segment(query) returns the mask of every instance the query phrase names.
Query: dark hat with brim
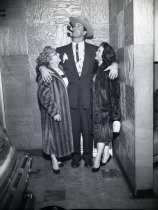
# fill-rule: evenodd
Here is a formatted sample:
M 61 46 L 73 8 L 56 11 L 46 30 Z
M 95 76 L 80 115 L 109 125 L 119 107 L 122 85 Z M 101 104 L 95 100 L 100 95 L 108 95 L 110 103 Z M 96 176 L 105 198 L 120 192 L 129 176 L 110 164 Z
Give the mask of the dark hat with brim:
M 70 19 L 70 23 L 73 25 L 76 23 L 80 23 L 81 24 L 85 27 L 87 32 L 86 37 L 86 38 L 90 39 L 93 38 L 94 33 L 92 25 L 90 23 L 87 18 L 80 16 L 72 16 L 68 19 Z

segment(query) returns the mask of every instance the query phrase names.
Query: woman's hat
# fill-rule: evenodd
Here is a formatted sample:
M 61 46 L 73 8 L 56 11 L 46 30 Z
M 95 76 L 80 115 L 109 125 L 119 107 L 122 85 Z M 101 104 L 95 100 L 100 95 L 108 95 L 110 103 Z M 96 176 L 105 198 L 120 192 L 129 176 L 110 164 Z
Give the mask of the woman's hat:
M 86 38 L 90 39 L 94 37 L 93 36 L 94 33 L 92 25 L 90 23 L 87 18 L 80 16 L 72 16 L 68 19 L 70 19 L 70 22 L 72 26 L 76 23 L 80 23 L 81 24 L 85 27 L 87 31 Z

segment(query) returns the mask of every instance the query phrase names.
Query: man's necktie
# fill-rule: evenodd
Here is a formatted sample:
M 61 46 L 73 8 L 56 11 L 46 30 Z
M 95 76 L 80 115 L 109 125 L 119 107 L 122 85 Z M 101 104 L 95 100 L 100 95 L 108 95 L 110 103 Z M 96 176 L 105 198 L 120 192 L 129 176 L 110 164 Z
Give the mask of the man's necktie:
M 76 60 L 78 63 L 79 59 L 78 46 L 78 44 L 76 44 L 76 45 Z

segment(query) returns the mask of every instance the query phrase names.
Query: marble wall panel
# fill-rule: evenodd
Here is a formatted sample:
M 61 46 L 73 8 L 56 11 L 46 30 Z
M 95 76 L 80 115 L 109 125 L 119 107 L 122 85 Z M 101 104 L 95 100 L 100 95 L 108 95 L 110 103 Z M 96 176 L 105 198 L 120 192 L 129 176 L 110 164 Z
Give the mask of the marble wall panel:
M 117 49 L 117 53 L 116 51 L 117 55 L 117 60 L 119 64 L 119 76 L 120 82 L 124 82 L 125 80 L 125 76 L 124 61 L 124 48 L 121 48 Z
M 0 18 L 0 24 L 2 23 L 4 19 L 6 20 L 5 21 L 11 20 L 13 21 L 20 20 L 22 20 L 20 21 L 25 20 L 25 8 L 7 8 L 5 14 L 6 14 L 5 18 L 2 18 Z
M 3 92 L 2 84 L 1 71 L 1 66 L 0 68 L 0 121 L 3 125 L 5 128 L 5 118 L 4 107 Z M 1 65 L 1 57 L 0 59 L 0 67 Z
M 102 23 L 108 24 L 109 22 L 109 5 L 108 0 L 82 0 L 82 3 L 81 14 L 89 19 L 91 23 L 95 25 L 96 24 L 104 24 Z
M 154 92 L 157 88 L 158 90 L 158 63 L 154 63 Z
M 118 29 L 117 22 L 117 18 L 114 18 L 109 24 L 109 41 L 111 45 L 112 45 L 114 49 L 117 49 L 118 47 Z
M 32 139 L 34 142 L 33 147 L 39 145 L 39 139 L 35 138 L 34 121 L 33 119 L 34 115 L 32 108 L 31 96 L 32 92 L 30 82 L 29 74 L 28 55 L 15 55 L 13 56 L 3 56 L 2 77 L 3 91 L 6 122 L 7 131 L 9 136 L 10 136 L 13 143 L 18 149 L 29 148 L 32 143 Z
M 118 35 L 118 48 L 120 48 L 124 46 L 124 10 L 122 10 L 122 12 L 121 10 L 117 16 L 117 20 L 118 32 L 117 37 Z
M 56 47 L 55 44 L 56 40 L 56 25 L 52 26 L 45 26 L 27 27 L 27 32 L 28 48 L 28 52 L 29 54 L 33 54 L 37 55 L 43 50 L 44 46 L 48 45 Z
M 133 3 L 133 0 L 125 0 L 124 3 L 124 7 L 128 6 L 128 4 Z
M 154 26 L 153 24 L 154 28 L 154 62 L 158 62 L 158 23 L 157 25 L 158 21 L 158 1 L 154 0 Z M 158 85 L 158 82 L 157 83 Z
M 132 28 L 133 22 L 133 1 L 112 1 L 110 0 L 109 5 L 109 22 L 110 30 L 109 28 L 110 34 L 110 43 L 115 43 L 117 51 L 117 57 L 119 65 L 119 73 L 121 94 L 120 99 L 120 103 L 122 116 L 121 123 L 121 130 L 119 140 L 114 147 L 115 152 L 116 150 L 117 155 L 121 162 L 125 170 L 127 175 L 133 186 L 135 186 L 135 168 L 134 164 L 135 158 L 135 137 L 134 100 L 134 63 L 133 56 L 134 58 L 133 41 L 133 26 Z M 112 11 L 114 12 L 115 17 L 113 16 Z
M 0 28 L 0 38 L 1 36 L 0 43 L 0 55 L 18 55 L 27 54 L 27 42 L 26 31 L 25 24 L 22 23 L 22 24 L 19 23 L 18 25 L 2 26 Z
M 125 83 L 133 87 L 134 87 L 134 50 L 133 45 L 128 46 L 124 47 L 124 67 L 125 79 Z
M 20 9 L 25 7 L 25 4 L 26 0 L 0 0 L 0 8 L 3 9 L 7 9 L 7 10 L 11 8 L 14 9 Z
M 109 0 L 109 18 L 110 22 L 115 18 L 117 17 L 118 11 L 118 0 Z
M 68 21 L 68 17 L 72 15 L 81 15 L 81 0 L 44 0 L 46 1 L 38 0 L 30 0 L 32 1 L 27 1 L 26 20 L 28 25 L 31 26 L 41 25 L 42 24 L 51 25 L 63 23 L 67 23 Z
M 115 141 L 114 142 L 114 147 L 118 149 L 116 150 L 115 151 L 117 156 L 119 156 L 119 160 L 120 160 L 129 179 L 131 182 L 132 186 L 135 186 L 135 166 L 133 161 L 131 161 L 131 157 L 129 157 L 129 155 L 126 149 L 122 143 L 122 139 L 124 139 L 124 138 L 120 133 L 120 138 Z
M 134 44 L 134 40 L 133 27 L 133 1 L 127 5 L 124 10 L 124 18 L 125 16 L 124 21 L 124 44 L 125 46 L 132 45 Z
M 136 144 L 135 150 L 136 158 L 135 162 L 136 166 L 136 181 L 137 189 L 153 189 L 153 130 L 147 127 L 148 128 L 144 128 L 136 127 L 136 139 L 135 146 Z M 143 178 L 142 176 L 143 173 Z M 147 117 L 146 119 L 148 119 Z
M 137 189 L 153 189 L 153 1 L 145 1 L 139 0 L 134 2 L 134 60 L 134 64 L 135 72 L 134 76 L 135 84 L 135 128 L 136 126 L 135 133 L 135 153 L 136 175 L 136 179 Z M 140 177 L 143 173 L 143 179 Z
M 126 98 L 125 83 L 124 82 L 120 82 L 120 90 L 121 92 L 120 97 L 120 101 L 121 115 L 123 116 L 121 116 L 123 121 L 125 118 L 126 120 Z
M 141 127 L 145 129 L 152 129 L 153 123 L 153 59 L 152 54 L 153 56 L 153 50 L 152 45 L 135 45 L 134 52 L 135 58 L 134 56 L 135 64 L 135 70 L 136 68 L 135 75 L 135 89 L 136 87 L 135 95 L 136 100 L 137 98 L 136 105 L 137 123 L 137 127 Z M 140 110 L 140 106 L 141 104 L 141 108 Z
M 94 32 L 94 37 L 93 39 L 88 41 L 89 42 L 90 42 L 98 46 L 99 44 L 100 46 L 100 43 L 104 41 L 105 42 L 109 42 L 109 24 L 93 24 Z
M 135 116 L 134 110 L 135 112 L 134 107 L 134 87 L 132 87 L 128 85 L 126 85 L 125 88 L 126 94 L 125 92 L 126 98 L 126 119 L 131 119 L 133 122 L 134 125 L 134 114 Z
M 148 44 L 152 44 L 153 42 L 153 0 L 138 0 L 134 2 L 134 14 L 135 12 L 134 19 L 134 42 L 136 45 L 139 44 L 144 44 L 144 43 Z
M 125 1 L 123 0 L 119 0 L 117 3 L 117 14 L 124 9 L 124 7 Z
M 117 19 L 118 33 L 118 45 L 117 54 L 120 61 L 120 67 L 121 69 L 122 62 L 124 61 L 123 71 L 120 69 L 121 91 L 121 100 L 122 122 L 120 137 L 115 146 L 116 153 L 122 164 L 135 190 L 148 189 L 153 189 L 153 141 L 153 75 L 153 5 L 153 1 L 144 0 L 132 1 L 124 1 L 123 10 L 120 10 L 121 6 L 121 1 L 110 1 L 109 15 L 110 19 L 109 22 L 110 30 L 110 41 L 115 42 L 111 37 L 112 31 L 112 24 L 114 21 L 114 15 Z M 115 11 L 113 16 L 111 11 Z
M 30 89 L 32 90 L 30 96 L 30 98 L 32 106 L 33 118 L 34 134 L 34 138 L 37 140 L 38 144 L 38 146 L 36 143 L 36 145 L 38 148 L 41 147 L 42 138 L 41 131 L 41 116 L 39 107 L 38 103 L 37 92 L 37 86 L 36 79 L 30 78 Z M 36 146 L 33 144 L 34 145 L 29 145 L 32 147 Z M 29 69 L 31 75 L 31 69 Z M 34 71 L 35 73 L 35 68 Z
M 127 118 L 122 118 L 121 123 L 121 131 L 120 135 L 121 143 L 124 147 L 128 153 L 129 158 L 131 158 L 131 161 L 134 162 L 135 155 L 134 157 L 135 151 L 135 137 L 134 132 L 135 134 L 135 128 L 134 119 L 128 118 L 128 115 Z M 127 111 L 126 109 L 126 113 L 128 113 Z

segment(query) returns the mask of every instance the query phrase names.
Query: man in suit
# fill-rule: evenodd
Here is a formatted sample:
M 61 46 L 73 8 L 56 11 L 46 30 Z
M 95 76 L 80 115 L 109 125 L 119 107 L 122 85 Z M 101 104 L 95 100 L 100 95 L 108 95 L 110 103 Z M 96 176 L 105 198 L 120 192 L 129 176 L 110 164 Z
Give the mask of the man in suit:
M 70 44 L 60 47 L 56 49 L 60 56 L 61 60 L 61 64 L 69 80 L 68 91 L 70 107 L 72 123 L 73 136 L 74 146 L 74 150 L 73 159 L 71 165 L 74 169 L 75 168 L 79 167 L 81 159 L 84 159 L 86 168 L 93 165 L 92 158 L 93 144 L 93 140 L 90 131 L 90 118 L 89 120 L 90 112 L 90 91 L 92 78 L 94 74 L 95 68 L 95 54 L 98 47 L 88 43 L 84 39 L 93 38 L 93 28 L 87 19 L 83 17 L 70 16 L 70 23 L 72 27 L 71 34 L 72 41 Z M 118 67 L 117 63 L 114 63 L 109 67 L 110 71 L 109 77 L 110 75 L 111 79 L 117 77 L 118 71 Z M 40 69 L 42 76 L 45 81 L 50 81 L 50 72 L 46 71 L 43 66 Z M 83 153 L 81 157 L 81 150 L 80 145 L 81 133 L 83 138 Z

